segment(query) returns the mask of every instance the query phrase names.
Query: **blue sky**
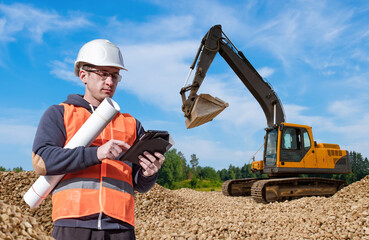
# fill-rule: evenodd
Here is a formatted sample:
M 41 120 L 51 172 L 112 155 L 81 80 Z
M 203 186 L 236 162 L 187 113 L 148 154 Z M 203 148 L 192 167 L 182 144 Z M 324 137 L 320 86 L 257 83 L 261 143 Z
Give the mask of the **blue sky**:
M 127 0 L 123 1 L 52 1 L 0 1 L 0 136 L 0 165 L 10 169 L 19 166 L 32 171 L 31 152 L 34 135 L 43 112 L 51 105 L 63 102 L 69 93 L 83 94 L 84 88 L 80 81 L 73 73 L 73 65 L 79 49 L 85 43 L 93 39 L 102 38 L 109 39 L 121 48 L 128 72 L 123 73 L 123 78 L 114 97 L 123 112 L 128 112 L 141 121 L 145 129 L 169 130 L 176 143 L 175 148 L 184 153 L 188 161 L 192 153 L 196 154 L 202 166 L 210 166 L 216 169 L 228 168 L 229 164 L 243 166 L 263 143 L 264 129 L 267 123 L 262 110 L 242 83 L 218 54 L 199 92 L 219 97 L 231 105 L 226 110 L 210 123 L 197 128 L 186 130 L 179 91 L 183 85 L 196 52 L 202 38 L 212 25 L 221 24 L 224 32 L 245 55 L 254 66 L 272 85 L 283 103 L 287 122 L 310 125 L 313 129 L 314 139 L 319 142 L 339 144 L 343 149 L 360 152 L 369 158 L 369 51 L 369 2 L 361 1 L 168 1 Z M 256 158 L 261 160 L 261 151 Z

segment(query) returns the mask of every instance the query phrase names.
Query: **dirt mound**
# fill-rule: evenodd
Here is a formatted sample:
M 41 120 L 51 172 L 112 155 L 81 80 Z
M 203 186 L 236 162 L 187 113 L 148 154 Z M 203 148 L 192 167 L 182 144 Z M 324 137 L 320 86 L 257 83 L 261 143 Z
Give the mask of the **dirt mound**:
M 278 203 L 262 204 L 257 204 L 249 197 L 227 197 L 218 192 L 199 192 L 189 189 L 169 190 L 157 185 L 146 194 L 136 193 L 136 231 L 137 239 L 365 239 L 369 240 L 369 175 L 363 179 L 348 186 L 330 198 L 318 197 L 312 197 Z M 52 227 L 51 214 L 51 200 L 49 196 L 38 209 L 31 210 L 21 198 L 38 176 L 32 171 L 18 173 L 10 172 L 0 172 L 0 206 L 2 210 L 0 217 L 1 223 L 0 239 L 47 239 L 51 234 Z

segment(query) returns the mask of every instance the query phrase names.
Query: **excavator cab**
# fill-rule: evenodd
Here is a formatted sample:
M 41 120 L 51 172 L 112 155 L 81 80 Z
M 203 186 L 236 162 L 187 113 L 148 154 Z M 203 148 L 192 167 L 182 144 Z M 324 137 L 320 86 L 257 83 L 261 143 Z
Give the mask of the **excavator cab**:
M 316 144 L 313 139 L 312 129 L 310 126 L 283 122 L 277 126 L 271 129 L 266 129 L 264 156 L 264 165 L 261 172 L 273 177 L 290 176 L 296 176 L 299 174 L 341 174 L 350 173 L 350 163 L 347 151 L 340 149 L 339 145 L 335 144 Z

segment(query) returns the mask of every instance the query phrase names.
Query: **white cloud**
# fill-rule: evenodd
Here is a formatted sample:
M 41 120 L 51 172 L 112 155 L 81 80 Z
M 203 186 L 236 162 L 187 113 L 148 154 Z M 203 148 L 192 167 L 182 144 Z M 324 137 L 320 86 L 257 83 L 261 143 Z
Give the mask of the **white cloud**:
M 336 72 L 335 71 L 327 70 L 328 71 L 323 71 L 323 75 L 327 76 L 331 76 L 336 74 Z
M 109 38 L 113 42 L 118 45 L 135 45 L 137 42 L 150 44 L 161 44 L 174 41 L 177 39 L 181 39 L 181 41 L 191 38 L 193 29 L 194 19 L 191 15 L 181 15 L 180 16 L 168 15 L 163 16 L 161 15 L 152 17 L 146 22 L 141 23 L 126 21 L 123 22 L 114 17 L 109 18 L 107 24 L 103 29 L 103 33 L 104 35 L 108 34 Z
M 268 67 L 264 67 L 256 71 L 260 72 L 259 73 L 263 78 L 267 78 L 272 75 L 273 75 L 273 74 L 275 70 L 272 68 Z
M 344 143 L 345 149 L 362 153 L 363 157 L 369 157 L 369 138 L 368 140 L 369 132 L 368 124 L 369 120 L 369 113 L 363 111 L 359 118 L 351 120 L 352 121 L 342 125 L 334 126 L 334 129 L 337 133 L 337 135 L 342 135 L 342 143 Z
M 73 69 L 74 69 L 74 65 L 71 63 L 70 59 L 67 58 L 63 60 L 65 61 L 60 61 L 56 60 L 52 61 L 49 65 L 51 68 L 50 73 L 56 77 L 57 78 L 71 82 L 72 82 L 80 86 L 84 86 L 84 85 L 80 79 L 76 76 L 75 75 Z
M 307 114 L 303 112 L 310 110 L 308 107 L 294 104 L 285 104 L 284 107 L 286 115 L 286 122 L 291 123 L 306 125 L 308 125 L 312 127 L 317 130 L 329 131 L 330 132 L 335 131 L 333 128 L 334 124 L 332 119 L 328 117 L 322 117 L 325 115 L 320 112 L 320 109 L 315 111 L 314 114 Z
M 10 5 L 0 4 L 0 12 L 4 15 L 0 22 L 0 40 L 7 41 L 16 41 L 18 34 L 22 35 L 27 32 L 27 36 L 37 42 L 42 42 L 43 35 L 47 32 L 53 31 L 68 30 L 79 28 L 90 24 L 91 23 L 82 16 L 72 15 L 66 17 L 60 16 L 56 11 L 44 11 L 40 9 L 32 7 L 33 6 L 17 3 Z
M 252 3 L 240 4 L 224 4 L 220 1 L 205 0 L 199 1 L 194 0 L 190 1 L 155 1 L 159 6 L 175 14 L 175 16 L 189 15 L 193 18 L 191 27 L 188 32 L 192 32 L 192 35 L 199 34 L 199 37 L 203 37 L 208 29 L 212 26 L 216 24 L 221 24 L 231 31 L 238 31 L 240 23 L 242 22 L 242 18 L 237 18 L 239 17 L 238 13 L 241 10 L 243 15 L 247 15 L 248 6 L 253 4 Z M 242 7 L 240 9 L 237 7 Z
M 19 124 L 1 123 L 0 121 L 0 135 L 3 136 L 7 136 L 0 139 L 0 144 L 5 144 L 24 145 L 32 145 L 33 141 L 36 131 L 37 128 L 34 126 L 22 124 L 17 125 Z
M 266 49 L 282 61 L 286 69 L 290 69 L 291 65 L 297 60 L 303 58 L 307 58 L 314 67 L 321 67 L 321 62 L 316 59 L 330 58 L 332 51 L 337 48 L 340 48 L 341 52 L 347 50 L 342 47 L 347 46 L 343 42 L 336 39 L 342 39 L 348 34 L 355 35 L 354 30 L 350 28 L 350 21 L 353 14 L 353 10 L 349 8 L 340 8 L 340 6 L 332 6 L 329 1 L 311 2 L 302 1 L 296 2 L 283 3 L 281 7 L 273 6 L 273 3 L 264 4 L 269 8 L 276 8 L 275 14 L 265 16 L 266 18 L 261 21 L 249 25 L 247 21 L 243 23 L 249 31 L 245 33 L 245 37 L 247 36 L 250 40 L 253 46 L 258 46 L 263 49 Z M 335 60 L 333 58 L 328 60 Z
M 3 106 L 0 108 L 0 112 L 4 113 L 4 115 L 0 117 L 0 136 L 4 136 L 0 140 L 0 144 L 8 146 L 11 145 L 17 148 L 19 145 L 20 147 L 29 146 L 31 149 L 33 142 L 34 138 L 37 128 L 37 124 L 44 110 L 45 109 L 33 109 L 11 108 L 7 108 Z M 31 150 L 29 148 L 29 153 Z
M 351 75 L 341 82 L 340 83 L 344 86 L 342 87 L 353 89 L 355 92 L 355 97 L 363 93 L 366 98 L 362 102 L 368 101 L 368 95 L 366 90 L 369 89 L 369 80 L 368 82 L 369 76 L 369 72 L 367 71 L 365 71 L 361 74 L 357 74 Z
M 227 168 L 231 164 L 235 166 L 242 166 L 247 163 L 251 157 L 255 153 L 252 151 L 240 150 L 230 148 L 228 145 L 224 145 L 220 142 L 216 142 L 211 139 L 207 140 L 200 136 L 194 136 L 181 138 L 176 141 L 176 147 L 178 147 L 178 150 L 185 154 L 186 158 L 189 161 L 191 154 L 195 153 L 200 160 L 199 164 L 202 166 L 211 166 L 218 170 L 223 168 Z
M 362 110 L 363 110 L 361 104 L 360 104 L 354 100 L 339 100 L 332 102 L 329 107 L 329 112 L 341 118 L 345 118 L 349 117 L 350 119 L 355 116 L 361 115 L 363 113 Z
M 9 41 L 12 39 L 8 39 L 8 38 L 5 33 L 5 25 L 7 21 L 5 18 L 1 18 L 3 19 L 0 19 L 0 40 L 5 41 Z
M 189 67 L 184 59 L 194 56 L 196 50 L 197 44 L 187 41 L 179 41 L 177 42 L 169 42 L 161 44 L 142 44 L 126 46 L 121 47 L 124 54 L 125 62 L 129 72 L 123 73 L 123 80 L 117 87 L 132 92 L 142 100 L 158 106 L 164 110 L 175 110 L 179 108 L 181 100 L 179 92 L 185 80 Z

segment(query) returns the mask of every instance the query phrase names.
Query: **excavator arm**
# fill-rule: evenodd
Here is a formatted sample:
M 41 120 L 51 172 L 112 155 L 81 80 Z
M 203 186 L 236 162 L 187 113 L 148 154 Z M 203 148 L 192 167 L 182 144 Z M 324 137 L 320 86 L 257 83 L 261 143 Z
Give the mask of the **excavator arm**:
M 268 128 L 273 128 L 275 125 L 285 121 L 285 117 L 281 102 L 277 95 L 272 88 L 259 74 L 247 59 L 242 52 L 237 49 L 222 31 L 221 25 L 214 25 L 207 33 L 202 40 L 194 61 L 190 67 L 192 72 L 199 57 L 199 59 L 193 81 L 191 85 L 183 87 L 180 92 L 183 104 L 182 109 L 186 118 L 186 122 L 187 128 L 196 127 L 210 121 L 228 106 L 228 104 L 217 98 L 212 97 L 207 94 L 198 95 L 197 93 L 213 60 L 218 52 L 225 60 L 232 69 L 248 89 L 258 102 L 262 108 L 266 117 Z M 191 91 L 187 99 L 185 93 Z

